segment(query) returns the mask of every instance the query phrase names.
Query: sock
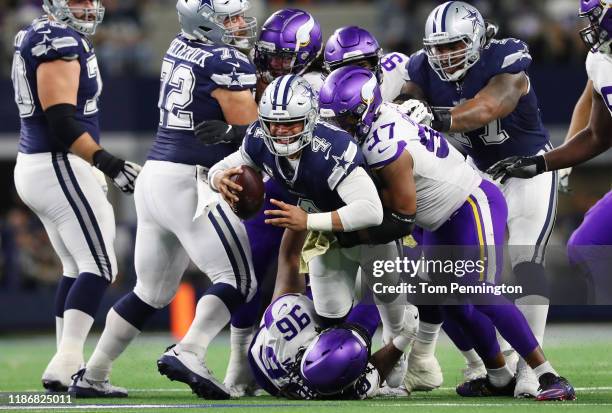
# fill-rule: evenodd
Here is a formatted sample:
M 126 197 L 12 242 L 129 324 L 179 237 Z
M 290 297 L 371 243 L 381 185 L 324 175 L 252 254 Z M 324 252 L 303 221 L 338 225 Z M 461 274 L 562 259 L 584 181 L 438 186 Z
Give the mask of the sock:
M 261 300 L 261 295 L 259 289 L 250 301 L 241 305 L 236 311 L 232 313 L 231 322 L 232 327 L 236 327 L 238 329 L 242 329 L 251 328 L 256 325 L 257 321 L 257 316 L 259 315 Z
M 430 357 L 434 355 L 437 341 L 440 329 L 441 329 L 442 323 L 438 324 L 433 324 L 423 321 L 419 321 L 419 329 L 410 354 L 411 356 L 422 357 Z
M 73 309 L 64 311 L 64 324 L 61 341 L 58 349 L 58 353 L 79 353 L 82 357 L 84 344 L 88 334 L 94 321 L 94 318 L 88 314 L 79 310 Z
M 66 299 L 70 289 L 76 280 L 76 278 L 70 277 L 63 275 L 60 280 L 57 287 L 56 291 L 55 300 L 55 309 L 56 331 L 56 344 L 58 350 L 60 345 L 63 329 L 63 317 Z
M 58 349 L 58 353 L 77 353 L 82 354 L 85 341 L 93 323 L 94 318 L 106 289 L 110 283 L 106 279 L 91 273 L 81 273 L 69 290 L 65 300 L 63 329 L 62 336 Z
M 478 307 L 470 304 L 464 305 L 456 305 L 445 308 L 445 314 L 454 319 L 456 323 L 461 326 L 463 331 L 473 344 L 475 350 L 481 358 L 485 362 L 496 357 L 500 352 L 496 337 L 495 328 L 490 318 L 486 315 L 478 310 Z
M 548 311 L 549 307 L 549 301 L 546 297 L 533 295 L 520 298 L 514 301 L 516 305 L 525 317 L 534 335 L 540 346 L 542 346 L 544 337 Z
M 106 319 L 106 325 L 95 349 L 87 364 L 86 377 L 91 380 L 100 381 L 108 380 L 113 361 L 117 359 L 132 341 L 141 331 L 127 321 L 111 307 Z
M 461 351 L 466 361 L 467 366 L 470 367 L 477 367 L 483 364 L 482 360 L 475 350 L 476 349 L 472 349 L 465 351 Z
M 349 314 L 346 321 L 350 323 L 358 324 L 366 330 L 371 338 L 373 337 L 378 327 L 381 322 L 381 318 L 378 309 L 373 305 L 359 303 L 353 308 Z
M 241 384 L 245 384 L 244 382 L 252 379 L 252 374 L 250 373 L 250 369 L 247 357 L 248 357 L 248 352 L 253 336 L 253 328 L 251 327 L 242 329 L 231 326 L 230 331 L 230 356 L 224 381 L 225 385 Z
M 205 357 L 207 348 L 210 343 L 230 320 L 230 311 L 222 299 L 216 295 L 212 294 L 205 294 L 198 302 L 195 317 L 189 329 L 186 334 L 178 345 L 181 350 L 189 351 L 195 353 L 202 361 Z
M 463 352 L 472 349 L 474 345 L 471 339 L 466 335 L 462 326 L 450 316 L 445 316 L 443 325 L 441 326 L 447 335 L 453 342 L 458 349 Z
M 559 376 L 557 372 L 555 370 L 551 365 L 549 361 L 545 361 L 545 362 L 534 368 L 533 369 L 534 372 L 537 378 L 539 379 L 543 374 L 550 373 L 554 374 L 555 376 Z
M 487 368 L 487 372 L 489 380 L 493 386 L 498 387 L 503 387 L 507 385 L 512 379 L 513 375 L 509 368 L 505 364 L 502 368 L 491 369 Z
M 378 310 L 383 327 L 383 338 L 382 336 L 383 343 L 388 343 L 401 333 L 404 323 L 405 306 L 391 303 L 393 304 L 386 304 L 377 305 Z

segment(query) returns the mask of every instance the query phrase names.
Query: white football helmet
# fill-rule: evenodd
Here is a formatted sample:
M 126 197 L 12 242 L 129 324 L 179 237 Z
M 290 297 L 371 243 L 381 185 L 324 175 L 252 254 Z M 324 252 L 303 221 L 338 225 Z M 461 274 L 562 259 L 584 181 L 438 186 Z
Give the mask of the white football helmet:
M 97 25 L 101 23 L 104 17 L 105 9 L 102 5 L 102 0 L 92 0 L 94 7 L 90 8 L 80 7 L 71 7 L 68 0 L 43 0 L 43 10 L 57 21 L 65 24 L 80 33 L 87 35 L 92 35 L 96 32 Z M 80 16 L 78 19 L 76 15 Z
M 426 22 L 425 33 L 423 44 L 430 65 L 443 81 L 456 81 L 462 78 L 470 67 L 474 65 L 480 58 L 481 49 L 485 46 L 487 40 L 486 31 L 486 25 L 479 11 L 474 7 L 467 3 L 459 1 L 448 1 L 437 7 L 430 13 Z M 462 42 L 465 46 L 458 50 L 446 51 L 443 47 L 457 42 Z
M 318 116 L 318 106 L 316 95 L 307 81 L 296 75 L 286 75 L 276 79 L 267 86 L 260 101 L 259 108 L 259 118 L 262 128 L 266 145 L 270 152 L 278 156 L 289 156 L 296 153 L 310 143 Z M 270 123 L 291 123 L 303 121 L 304 125 L 302 131 L 294 135 L 288 136 L 272 136 L 270 129 Z
M 249 1 L 245 0 L 178 0 L 176 6 L 182 31 L 187 37 L 216 44 L 224 44 L 246 50 L 251 48 L 254 44 L 256 36 L 257 22 L 255 17 L 248 17 L 244 14 L 250 7 Z M 234 25 L 236 19 L 242 19 L 243 23 L 239 25 Z M 226 27 L 228 23 L 233 25 Z

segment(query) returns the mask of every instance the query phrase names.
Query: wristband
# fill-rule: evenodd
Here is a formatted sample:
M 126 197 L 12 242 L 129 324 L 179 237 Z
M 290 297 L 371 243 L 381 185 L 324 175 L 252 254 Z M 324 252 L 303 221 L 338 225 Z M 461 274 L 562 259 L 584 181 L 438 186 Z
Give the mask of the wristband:
M 331 211 L 326 213 L 316 213 L 308 214 L 307 219 L 307 229 L 313 231 L 323 231 L 330 232 L 333 230 L 332 215 Z

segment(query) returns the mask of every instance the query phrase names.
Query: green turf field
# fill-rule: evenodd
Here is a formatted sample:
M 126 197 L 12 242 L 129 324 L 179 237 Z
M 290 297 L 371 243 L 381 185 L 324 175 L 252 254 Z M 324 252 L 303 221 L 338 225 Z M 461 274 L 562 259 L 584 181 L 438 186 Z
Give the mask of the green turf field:
M 549 327 L 545 348 L 549 358 L 560 373 L 568 378 L 576 388 L 578 397 L 577 402 L 538 403 L 533 401 L 498 398 L 478 399 L 465 399 L 455 395 L 454 386 L 459 382 L 462 363 L 458 352 L 452 348 L 446 339 L 442 340 L 437 354 L 443 369 L 445 382 L 442 389 L 428 393 L 415 393 L 411 398 L 379 398 L 367 401 L 295 402 L 265 396 L 220 402 L 202 400 L 192 395 L 187 387 L 181 383 L 171 382 L 157 373 L 155 361 L 171 341 L 168 336 L 148 334 L 139 338 L 115 364 L 112 377 L 113 384 L 128 387 L 130 398 L 113 400 L 90 399 L 71 406 L 56 407 L 46 406 L 53 411 L 76 411 L 115 412 L 120 411 L 171 412 L 190 411 L 196 409 L 210 409 L 234 412 L 258 411 L 285 412 L 327 412 L 331 413 L 358 412 L 376 413 L 381 412 L 447 412 L 458 413 L 479 411 L 488 412 L 612 412 L 612 325 L 599 324 L 590 326 L 558 325 Z M 49 335 L 31 336 L 0 336 L 0 392 L 39 391 L 42 371 L 55 350 L 55 339 Z M 217 339 L 209 349 L 207 364 L 222 379 L 228 357 L 228 340 L 225 336 Z M 87 355 L 92 351 L 97 335 L 88 342 Z M 0 411 L 15 407 L 0 404 Z M 38 408 L 29 408 L 33 411 L 44 411 Z

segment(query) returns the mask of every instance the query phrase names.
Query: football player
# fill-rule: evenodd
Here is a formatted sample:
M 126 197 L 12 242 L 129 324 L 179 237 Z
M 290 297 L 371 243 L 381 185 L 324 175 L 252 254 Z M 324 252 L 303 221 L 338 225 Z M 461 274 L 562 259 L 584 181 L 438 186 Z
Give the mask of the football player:
M 489 170 L 503 181 L 512 178 L 530 178 L 546 171 L 558 170 L 574 166 L 594 157 L 608 149 L 612 143 L 612 56 L 612 0 L 585 0 L 580 2 L 580 16 L 589 19 L 590 25 L 580 32 L 582 39 L 590 49 L 586 61 L 586 68 L 589 79 L 585 89 L 576 106 L 565 144 L 545 154 L 531 157 L 514 157 L 501 161 Z M 568 254 L 573 262 L 586 266 L 591 275 L 605 273 L 600 266 L 607 261 L 598 256 L 597 248 L 585 248 L 580 246 L 589 245 L 611 245 L 610 233 L 612 222 L 609 216 L 610 206 L 612 202 L 612 192 L 609 192 L 588 211 L 581 225 L 572 235 L 568 243 Z M 595 295 L 602 293 L 596 289 Z
M 315 66 L 322 49 L 322 34 L 319 22 L 309 13 L 299 9 L 288 8 L 279 10 L 271 15 L 262 26 L 258 39 L 254 47 L 254 61 L 257 77 L 257 102 L 269 83 L 276 78 L 290 73 L 302 75 L 317 92 L 322 82 L 322 76 Z M 253 393 L 254 383 L 246 358 L 257 316 L 260 312 L 261 298 L 259 290 L 252 301 L 243 305 L 232 315 L 231 326 L 231 353 L 224 382 L 233 397 L 238 397 Z M 253 265 L 258 285 L 262 285 L 265 275 L 274 272 L 282 235 L 283 229 L 266 224 L 263 211 L 271 208 L 270 199 L 282 200 L 289 203 L 297 201 L 282 186 L 271 179 L 266 179 L 264 206 L 257 216 L 245 222 L 253 257 Z M 239 147 L 246 132 L 246 126 L 233 125 L 229 127 L 226 123 L 220 120 L 207 120 L 196 126 L 196 135 L 204 144 L 214 144 L 220 142 L 232 142 Z
M 199 397 L 225 400 L 231 396 L 224 385 L 216 380 L 205 364 L 206 351 L 210 342 L 229 321 L 231 315 L 238 307 L 252 298 L 256 288 L 247 236 L 244 226 L 228 205 L 216 201 L 216 196 L 202 180 L 205 170 L 234 151 L 232 144 L 202 145 L 194 135 L 194 125 L 205 119 L 223 119 L 232 124 L 246 124 L 255 120 L 257 107 L 254 101 L 255 71 L 247 57 L 236 48 L 248 47 L 254 39 L 256 20 L 244 15 L 250 4 L 242 0 L 179 0 L 176 5 L 182 30 L 171 43 L 162 64 L 159 106 L 160 122 L 157 135 L 137 184 L 135 194 L 138 219 L 135 254 L 137 281 L 134 290 L 116 303 L 107 316 L 105 329 L 87 367 L 77 374 L 70 389 L 79 397 L 110 397 L 127 396 L 126 390 L 111 386 L 108 380 L 112 363 L 141 331 L 146 320 L 172 301 L 190 259 L 210 278 L 213 284 L 198 301 L 195 317 L 187 333 L 178 344 L 167 349 L 157 363 L 160 373 L 189 385 Z
M 491 182 L 482 178 L 438 132 L 410 120 L 397 105 L 383 102 L 376 76 L 368 70 L 354 65 L 335 70 L 326 79 L 320 93 L 320 112 L 322 117 L 331 121 L 353 134 L 361 146 L 366 162 L 380 182 L 386 215 L 390 216 L 387 233 L 400 232 L 397 228 L 410 219 L 424 229 L 423 244 L 427 246 L 454 245 L 475 246 L 464 253 L 441 253 L 441 259 L 480 259 L 486 262 L 485 269 L 461 277 L 462 282 L 495 284 L 500 276 L 503 260 L 503 252 L 500 247 L 504 242 L 507 208 L 503 193 Z M 495 328 L 513 345 L 535 371 L 540 382 L 541 392 L 537 400 L 563 400 L 576 398 L 570 384 L 556 373 L 545 357 L 536 339 L 520 311 L 502 296 L 497 297 L 491 294 L 483 304 L 445 306 L 444 311 L 463 328 L 464 334 L 472 340 L 487 369 L 487 377 L 465 383 L 457 388 L 458 394 L 467 396 L 513 395 L 514 375 L 507 366 L 496 339 Z M 370 230 L 338 234 L 339 243 L 347 246 L 375 242 Z M 434 258 L 440 254 L 437 249 L 431 248 Z
M 392 102 L 398 99 L 403 100 L 401 96 L 402 87 L 409 78 L 406 70 L 408 62 L 408 56 L 398 52 L 383 54 L 382 50 L 374 36 L 364 29 L 356 26 L 346 26 L 336 30 L 328 40 L 324 50 L 324 67 L 328 74 L 338 68 L 349 65 L 355 65 L 363 67 L 375 73 L 380 85 L 383 101 Z
M 483 177 L 490 177 L 483 172 L 497 161 L 511 155 L 539 155 L 550 149 L 549 136 L 542 123 L 536 95 L 527 73 L 532 60 L 527 45 L 518 39 L 494 39 L 495 30 L 491 30 L 475 7 L 461 1 L 448 1 L 434 9 L 430 14 L 425 25 L 424 48 L 412 56 L 408 65 L 409 81 L 405 84 L 403 92 L 428 102 L 434 109 L 432 127 L 440 132 L 453 134 Z M 543 341 L 548 305 L 545 271 L 543 264 L 545 247 L 552 231 L 556 214 L 557 196 L 557 174 L 550 172 L 525 180 L 510 180 L 499 185 L 509 205 L 508 223 L 511 264 L 518 283 L 525 287 L 525 295 L 515 301 L 527 319 L 539 343 Z M 531 397 L 537 395 L 538 381 L 523 359 L 518 366 L 518 379 L 515 395 Z M 421 352 L 424 359 L 433 355 L 433 346 L 427 344 L 422 352 L 418 338 L 412 351 Z M 479 366 L 471 351 L 463 351 L 471 366 Z M 430 320 L 432 333 L 439 331 L 441 320 Z M 469 349 L 470 343 L 464 343 L 458 346 Z M 508 355 L 513 352 L 503 343 Z M 428 321 L 425 314 L 421 314 L 421 320 Z M 455 336 L 454 343 L 459 344 L 461 340 Z
M 272 302 L 266 310 L 259 329 L 256 333 L 249 351 L 249 361 L 254 375 L 259 385 L 272 395 L 298 399 L 343 398 L 370 398 L 375 396 L 379 387 L 403 353 L 399 348 L 410 345 L 418 325 L 418 313 L 414 306 L 408 306 L 404 318 L 405 326 L 399 338 L 374 354 L 368 364 L 370 343 L 380 321 L 376 307 L 361 302 L 351 310 L 346 323 L 332 328 L 322 333 L 312 301 L 305 293 L 305 278 L 297 276 L 293 265 L 299 258 L 293 259 L 281 259 Z M 286 244 L 287 250 L 299 255 L 302 247 L 298 243 L 297 248 Z M 292 256 L 283 251 L 280 257 L 285 258 Z
M 231 203 L 238 198 L 232 191 L 241 191 L 240 187 L 229 180 L 231 176 L 240 173 L 239 165 L 247 165 L 263 170 L 299 198 L 297 206 L 276 200 L 270 202 L 278 209 L 266 211 L 267 223 L 285 228 L 279 261 L 288 259 L 284 255 L 294 252 L 292 257 L 299 257 L 307 231 L 311 231 L 305 247 L 314 305 L 323 328 L 343 322 L 353 305 L 353 293 L 357 269 L 372 259 L 395 258 L 398 252 L 393 242 L 368 247 L 361 246 L 350 249 L 340 248 L 333 240 L 332 231 L 351 231 L 381 224 L 382 209 L 374 184 L 364 169 L 360 151 L 346 132 L 318 121 L 316 97 L 307 81 L 295 75 L 288 75 L 277 79 L 268 86 L 261 100 L 259 112 L 260 121 L 250 126 L 241 149 L 210 170 L 209 181 Z M 402 331 L 404 307 L 396 305 L 379 305 L 382 322 L 389 335 L 388 343 Z M 292 245 L 297 251 L 282 247 L 287 244 Z M 292 264 L 297 272 L 297 261 Z
M 99 145 L 100 136 L 98 99 L 103 88 L 94 48 L 88 38 L 102 21 L 105 11 L 100 0 L 43 0 L 45 14 L 15 36 L 12 75 L 16 101 L 21 119 L 20 139 L 14 177 L 16 189 L 23 202 L 31 208 L 42 221 L 54 249 L 62 262 L 63 273 L 57 289 L 55 306 L 57 351 L 42 376 L 43 386 L 50 391 L 66 391 L 71 377 L 83 362 L 83 346 L 106 288 L 115 280 L 117 266 L 113 243 L 115 236 L 115 222 L 113 210 L 105 195 L 106 181 L 100 170 L 124 193 L 132 193 L 140 166 L 111 155 Z

